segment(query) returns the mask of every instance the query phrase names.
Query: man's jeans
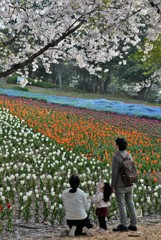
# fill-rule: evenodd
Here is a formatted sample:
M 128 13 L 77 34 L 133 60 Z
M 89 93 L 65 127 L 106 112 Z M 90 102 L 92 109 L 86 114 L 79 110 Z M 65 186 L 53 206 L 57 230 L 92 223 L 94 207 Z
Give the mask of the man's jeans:
M 129 186 L 127 187 L 121 187 L 116 189 L 116 200 L 118 205 L 120 216 L 120 221 L 122 225 L 127 226 L 127 214 L 126 207 L 127 205 L 129 216 L 130 214 L 130 224 L 133 226 L 135 226 L 137 222 L 135 207 L 133 201 L 133 186 Z

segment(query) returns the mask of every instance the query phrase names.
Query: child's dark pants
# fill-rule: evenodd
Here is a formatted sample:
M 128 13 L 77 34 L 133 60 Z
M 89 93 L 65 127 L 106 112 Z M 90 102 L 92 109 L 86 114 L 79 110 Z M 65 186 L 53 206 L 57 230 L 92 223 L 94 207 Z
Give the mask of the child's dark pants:
M 107 216 L 108 211 L 107 207 L 103 207 L 105 208 L 97 208 L 96 211 L 96 215 L 97 215 L 100 228 L 102 228 L 106 230 L 107 230 L 106 220 L 105 219 Z

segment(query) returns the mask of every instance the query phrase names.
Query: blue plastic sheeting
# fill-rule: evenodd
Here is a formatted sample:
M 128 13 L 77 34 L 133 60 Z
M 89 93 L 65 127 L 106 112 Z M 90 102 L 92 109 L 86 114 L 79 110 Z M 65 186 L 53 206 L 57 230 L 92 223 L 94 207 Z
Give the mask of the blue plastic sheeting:
M 75 98 L 71 98 L 64 96 L 57 96 L 41 94 L 26 92 L 8 89 L 4 89 L 0 88 L 0 94 L 4 94 L 10 96 L 18 96 L 30 98 L 34 98 L 44 100 L 51 103 L 56 103 L 71 106 L 82 108 L 93 109 L 99 111 L 105 111 L 134 116 L 145 117 L 161 119 L 161 107 L 157 107 L 147 106 L 142 104 L 138 104 L 124 103 L 120 101 L 111 101 L 104 99 L 91 99 Z

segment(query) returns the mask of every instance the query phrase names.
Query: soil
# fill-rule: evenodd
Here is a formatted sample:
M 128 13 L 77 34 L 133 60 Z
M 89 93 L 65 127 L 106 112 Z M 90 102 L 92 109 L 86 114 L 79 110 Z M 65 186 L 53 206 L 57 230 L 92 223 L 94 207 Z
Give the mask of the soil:
M 141 240 L 161 240 L 161 216 L 157 215 L 159 216 L 143 217 L 138 221 L 138 231 L 136 232 L 128 231 L 130 232 L 114 232 L 113 233 L 112 228 L 118 224 L 118 221 L 109 222 L 108 225 L 108 230 L 105 234 L 101 234 L 96 232 L 96 225 L 91 231 L 94 236 L 92 237 L 80 236 L 82 237 L 74 237 L 71 239 L 76 240 L 90 240 L 88 239 L 95 240 L 136 240 L 134 239 Z M 26 225 L 18 224 L 14 225 L 14 229 L 12 232 L 6 231 L 8 230 L 2 231 L 4 232 L 0 234 L 0 240 L 61 240 L 63 239 L 68 240 L 72 238 L 70 237 L 60 237 L 61 232 L 66 229 L 67 229 L 67 226 L 51 226 L 47 223 L 45 224 Z

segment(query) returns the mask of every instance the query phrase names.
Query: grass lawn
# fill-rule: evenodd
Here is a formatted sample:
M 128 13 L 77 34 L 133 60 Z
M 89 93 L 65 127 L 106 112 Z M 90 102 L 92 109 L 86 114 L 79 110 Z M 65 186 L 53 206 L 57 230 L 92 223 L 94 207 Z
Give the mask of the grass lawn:
M 71 88 L 66 89 L 50 88 L 44 88 L 28 85 L 27 84 L 26 88 L 29 92 L 43 94 L 61 96 L 65 96 L 75 98 L 97 99 L 105 99 L 113 101 L 120 101 L 128 103 L 132 103 L 143 104 L 151 106 L 161 106 L 161 104 L 150 103 L 143 101 L 138 100 L 131 97 L 131 98 L 124 96 L 123 96 L 116 94 L 113 95 L 109 93 L 103 94 L 99 94 L 84 92 L 78 92 Z M 0 88 L 13 89 L 14 89 L 18 86 L 17 85 L 13 84 L 7 84 L 5 80 L 1 78 L 0 83 Z

